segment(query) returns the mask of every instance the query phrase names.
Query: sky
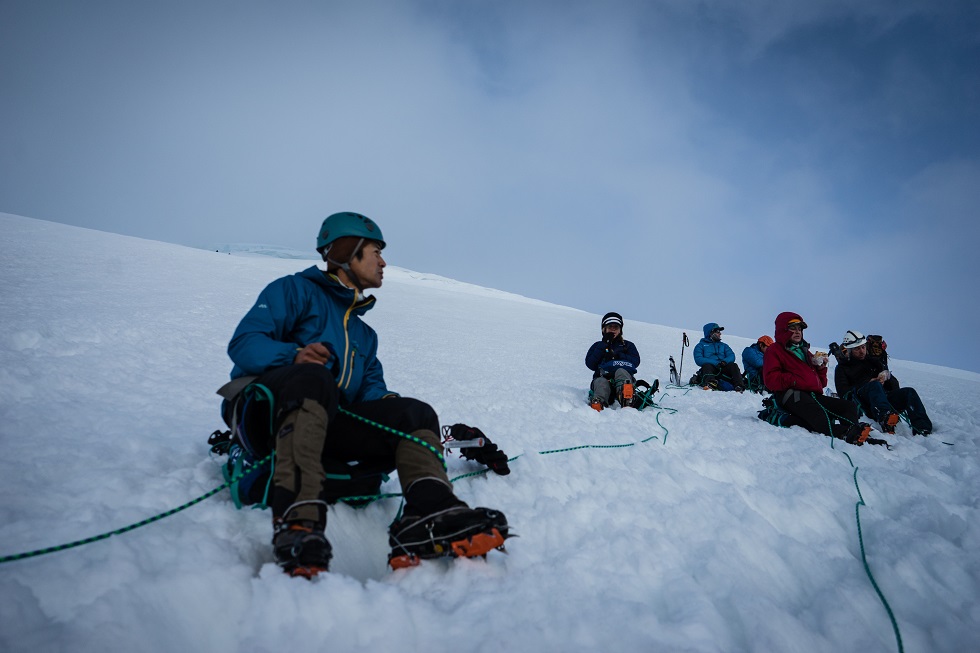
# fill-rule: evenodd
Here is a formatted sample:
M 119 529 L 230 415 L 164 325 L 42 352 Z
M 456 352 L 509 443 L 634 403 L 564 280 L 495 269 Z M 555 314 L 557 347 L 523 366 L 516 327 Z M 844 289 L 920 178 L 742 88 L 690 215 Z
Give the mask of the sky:
M 708 0 L 568 2 L 46 2 L 0 0 L 0 211 L 201 248 L 230 243 L 263 243 L 312 251 L 319 223 L 332 212 L 350 210 L 370 215 L 384 230 L 388 263 L 599 313 L 615 310 L 632 320 L 682 327 L 696 340 L 706 322 L 721 323 L 728 333 L 752 338 L 772 333 L 775 314 L 798 311 L 810 325 L 806 338 L 823 350 L 849 329 L 884 335 L 893 356 L 980 372 L 980 344 L 958 331 L 980 320 L 974 283 L 980 276 L 976 245 L 980 231 L 980 6 L 973 2 L 819 0 L 807 3 Z
M 387 388 L 429 402 L 444 425 L 460 422 L 478 427 L 509 456 L 510 475 L 498 476 L 452 452 L 445 458 L 456 495 L 471 505 L 501 510 L 515 536 L 484 559 L 427 561 L 412 569 L 388 570 L 388 527 L 401 506 L 397 495 L 357 510 L 341 504 L 330 508 L 325 533 L 334 550 L 330 570 L 313 581 L 288 577 L 273 563 L 270 511 L 234 508 L 221 474 L 226 457 L 209 455 L 208 435 L 221 425 L 217 390 L 231 369 L 225 345 L 266 282 L 297 270 L 297 260 L 226 254 L 0 214 L 0 388 L 0 651 L 7 653 L 265 653 L 283 651 L 630 653 L 668 652 L 953 653 L 976 650 L 980 588 L 980 374 L 894 358 L 889 361 L 903 384 L 917 388 L 936 430 L 928 437 L 914 436 L 903 421 L 885 446 L 853 446 L 799 428 L 777 428 L 757 418 L 761 396 L 665 386 L 644 411 L 611 407 L 596 413 L 586 402 L 592 375 L 583 362 L 598 315 L 391 266 L 365 321 L 377 331 Z M 666 380 L 666 356 L 681 335 L 680 328 L 633 322 L 642 378 Z M 48 262 L 71 251 L 71 275 Z M 400 481 L 393 476 L 381 489 L 398 494 Z M 732 337 L 739 350 L 752 341 Z

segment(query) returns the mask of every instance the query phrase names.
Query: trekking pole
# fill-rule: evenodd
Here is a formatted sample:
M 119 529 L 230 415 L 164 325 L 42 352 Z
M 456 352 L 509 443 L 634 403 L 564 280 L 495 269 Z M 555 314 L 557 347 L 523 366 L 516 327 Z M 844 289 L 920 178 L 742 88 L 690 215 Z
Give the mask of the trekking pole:
M 689 347 L 689 340 L 686 332 L 682 332 L 682 348 L 680 366 L 680 370 L 678 374 L 680 380 L 684 379 L 683 378 L 683 369 L 684 351 L 686 347 Z M 678 385 L 683 385 L 679 381 Z

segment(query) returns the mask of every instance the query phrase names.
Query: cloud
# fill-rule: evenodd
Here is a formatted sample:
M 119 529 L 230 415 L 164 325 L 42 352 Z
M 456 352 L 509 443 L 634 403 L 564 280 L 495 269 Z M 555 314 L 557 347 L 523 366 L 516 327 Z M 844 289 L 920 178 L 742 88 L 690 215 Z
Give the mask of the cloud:
M 929 278 L 964 293 L 964 280 L 946 272 L 939 247 L 956 239 L 978 198 L 971 190 L 979 143 L 966 132 L 976 123 L 977 72 L 959 63 L 977 48 L 951 15 L 975 25 L 976 10 L 917 2 L 674 2 L 651 3 L 391 2 L 272 6 L 256 3 L 177 5 L 102 4 L 44 12 L 33 3 L 19 4 L 0 25 L 0 79 L 12 98 L 0 110 L 0 210 L 192 245 L 250 241 L 308 249 L 320 220 L 334 210 L 359 210 L 379 220 L 385 232 L 390 263 L 601 312 L 615 304 L 638 319 L 692 327 L 714 320 L 728 322 L 732 333 L 760 334 L 787 307 L 837 323 L 864 310 L 889 313 L 888 296 L 912 306 L 933 305 L 928 284 L 905 270 L 907 262 L 930 256 Z M 886 244 L 904 289 L 858 296 L 840 291 L 861 253 L 855 230 Z M 916 327 L 936 326 L 933 309 Z

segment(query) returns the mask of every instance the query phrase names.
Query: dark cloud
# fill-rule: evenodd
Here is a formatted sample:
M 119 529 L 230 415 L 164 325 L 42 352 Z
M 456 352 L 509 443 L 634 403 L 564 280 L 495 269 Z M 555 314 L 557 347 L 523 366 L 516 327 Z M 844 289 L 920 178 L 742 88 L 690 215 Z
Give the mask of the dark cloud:
M 849 327 L 892 334 L 897 357 L 980 370 L 980 349 L 925 336 L 977 314 L 970 287 L 977 268 L 965 244 L 975 233 L 979 139 L 978 9 L 969 3 L 881 2 L 675 2 L 428 2 L 269 4 L 244 2 L 166 4 L 5 2 L 0 12 L 0 210 L 195 246 L 251 241 L 308 249 L 321 218 L 336 210 L 359 210 L 377 219 L 385 231 L 391 263 L 595 311 L 619 310 L 632 318 L 695 329 L 708 320 L 725 322 L 730 332 L 754 337 L 770 329 L 774 313 L 787 308 L 803 312 L 828 342 Z

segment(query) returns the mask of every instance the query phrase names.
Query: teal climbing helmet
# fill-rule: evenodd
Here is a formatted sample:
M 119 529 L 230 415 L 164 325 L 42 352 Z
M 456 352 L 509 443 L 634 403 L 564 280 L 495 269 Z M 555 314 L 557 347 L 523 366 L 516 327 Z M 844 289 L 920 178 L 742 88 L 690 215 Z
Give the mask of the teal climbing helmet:
M 366 216 L 351 212 L 340 212 L 328 216 L 323 222 L 318 233 L 316 250 L 320 252 L 339 238 L 349 236 L 378 242 L 381 250 L 386 246 L 380 229 L 376 223 Z

